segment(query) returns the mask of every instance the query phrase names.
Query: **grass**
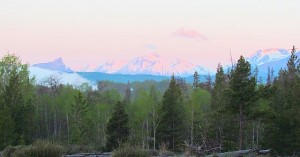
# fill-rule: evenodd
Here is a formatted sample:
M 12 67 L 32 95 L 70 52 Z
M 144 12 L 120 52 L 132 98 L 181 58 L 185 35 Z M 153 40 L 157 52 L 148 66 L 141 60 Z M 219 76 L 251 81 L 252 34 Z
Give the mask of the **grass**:
M 64 154 L 65 150 L 63 146 L 47 141 L 43 141 L 39 140 L 40 141 L 37 141 L 31 145 L 27 146 L 18 146 L 12 147 L 14 146 L 8 146 L 3 152 L 3 157 L 60 157 Z

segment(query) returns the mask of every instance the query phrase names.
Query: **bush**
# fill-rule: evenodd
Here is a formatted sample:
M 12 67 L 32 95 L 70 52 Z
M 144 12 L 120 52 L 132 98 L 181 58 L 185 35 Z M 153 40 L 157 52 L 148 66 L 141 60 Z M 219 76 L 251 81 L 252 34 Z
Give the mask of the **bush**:
M 38 141 L 33 144 L 29 146 L 25 147 L 21 146 L 13 147 L 8 147 L 6 153 L 3 157 L 61 157 L 64 153 L 65 150 L 64 149 L 62 146 L 55 144 L 51 142 L 45 141 Z
M 2 157 L 12 157 L 14 152 L 18 150 L 22 149 L 26 146 L 19 145 L 21 146 L 8 146 L 4 149 L 2 153 Z
M 150 157 L 149 152 L 146 151 L 135 147 L 130 145 L 131 144 L 125 144 L 121 145 L 118 149 L 113 151 L 112 153 L 112 157 Z

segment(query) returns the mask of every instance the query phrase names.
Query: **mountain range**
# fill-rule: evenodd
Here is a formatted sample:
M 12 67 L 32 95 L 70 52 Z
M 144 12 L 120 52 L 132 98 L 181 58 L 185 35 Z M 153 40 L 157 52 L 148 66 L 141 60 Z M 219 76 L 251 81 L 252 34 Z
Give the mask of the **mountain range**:
M 118 60 L 107 62 L 99 66 L 87 66 L 80 68 L 73 69 L 64 64 L 64 63 L 61 57 L 51 62 L 45 63 L 41 63 L 32 65 L 30 69 L 38 79 L 42 75 L 37 71 L 43 71 L 43 73 L 53 73 L 54 71 L 59 75 L 67 75 L 76 74 L 77 79 L 82 81 L 86 81 L 86 80 L 94 82 L 97 80 L 109 80 L 118 82 L 137 81 L 141 81 L 149 79 L 160 81 L 159 80 L 167 79 L 167 78 L 172 75 L 188 78 L 196 71 L 203 76 L 210 74 L 210 75 L 214 75 L 214 72 L 210 71 L 204 67 L 187 62 L 187 61 L 176 58 L 163 57 L 155 53 L 152 53 L 147 55 L 134 58 L 130 60 Z M 249 61 L 253 68 L 258 66 L 259 73 L 259 77 L 264 81 L 268 72 L 268 68 L 273 68 L 275 74 L 277 74 L 280 69 L 285 67 L 290 55 L 291 50 L 283 49 L 275 49 L 271 49 L 259 50 L 254 53 L 248 57 L 246 57 L 246 60 Z M 300 50 L 296 54 L 300 59 Z M 229 65 L 224 67 L 230 67 Z

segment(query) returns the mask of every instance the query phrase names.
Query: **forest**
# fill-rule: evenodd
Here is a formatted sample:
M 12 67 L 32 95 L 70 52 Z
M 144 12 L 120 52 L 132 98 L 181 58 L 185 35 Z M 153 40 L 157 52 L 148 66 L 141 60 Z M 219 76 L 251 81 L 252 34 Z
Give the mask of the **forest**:
M 172 76 L 169 80 L 159 81 L 130 82 L 126 84 L 107 81 L 98 81 L 96 88 L 86 83 L 80 86 L 64 85 L 60 82 L 60 78 L 54 75 L 48 77 L 38 83 L 29 75 L 28 64 L 24 64 L 19 57 L 13 54 L 6 54 L 0 62 L 0 151 L 10 146 L 29 145 L 38 140 L 45 140 L 57 143 L 66 147 L 76 146 L 80 149 L 84 149 L 109 152 L 118 149 L 122 144 L 127 144 L 143 150 L 158 150 L 164 148 L 173 152 L 183 152 L 188 150 L 192 154 L 206 155 L 214 153 L 246 149 L 272 149 L 275 155 L 300 155 L 300 65 L 294 46 L 289 60 L 277 75 L 269 69 L 266 84 L 260 83 L 257 77 L 258 71 L 242 56 L 229 68 L 224 68 L 219 63 L 215 79 L 208 78 L 201 82 L 198 73 L 195 71 L 193 83 L 188 83 L 180 77 Z

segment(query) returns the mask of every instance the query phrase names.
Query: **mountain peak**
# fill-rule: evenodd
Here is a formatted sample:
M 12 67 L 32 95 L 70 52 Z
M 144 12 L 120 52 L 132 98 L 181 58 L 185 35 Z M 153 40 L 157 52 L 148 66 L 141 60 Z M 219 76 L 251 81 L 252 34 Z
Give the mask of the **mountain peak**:
M 134 58 L 128 61 L 123 61 L 119 60 L 111 62 L 105 63 L 107 64 L 102 65 L 98 68 L 97 69 L 98 72 L 110 73 L 121 74 L 147 74 L 151 75 L 170 76 L 174 74 L 174 75 L 183 76 L 187 76 L 191 75 L 196 71 L 197 71 L 201 74 L 205 74 L 209 73 L 209 71 L 203 68 L 187 62 L 179 59 L 175 58 L 162 57 L 156 53 L 151 53 L 146 55 Z
M 63 59 L 60 57 L 56 59 L 52 62 L 56 63 L 60 63 L 64 64 Z
M 69 72 L 73 72 L 70 68 L 65 65 L 62 58 L 60 57 L 58 58 L 53 61 L 45 63 L 40 63 L 32 65 L 33 67 L 37 67 L 50 70 L 55 71 Z
M 285 49 L 269 48 L 271 49 L 265 49 L 256 51 L 256 52 L 246 59 L 252 64 L 255 65 L 261 65 L 265 63 L 274 61 L 282 59 L 288 57 L 290 54 L 289 50 Z

